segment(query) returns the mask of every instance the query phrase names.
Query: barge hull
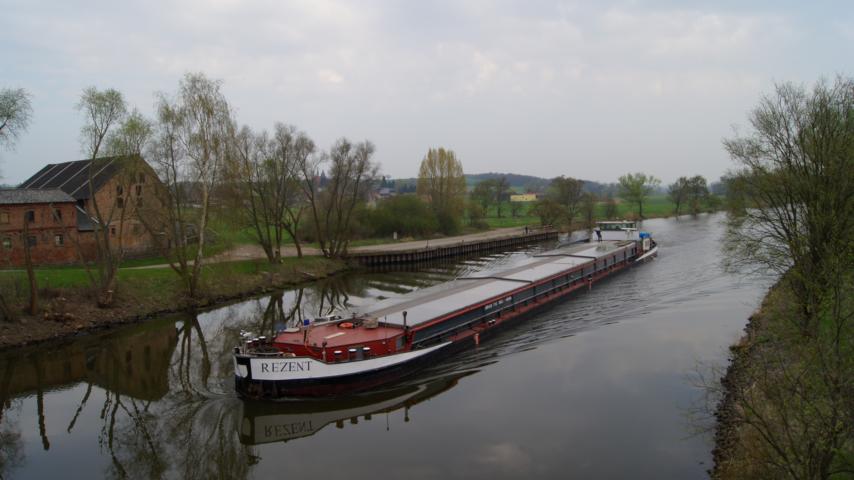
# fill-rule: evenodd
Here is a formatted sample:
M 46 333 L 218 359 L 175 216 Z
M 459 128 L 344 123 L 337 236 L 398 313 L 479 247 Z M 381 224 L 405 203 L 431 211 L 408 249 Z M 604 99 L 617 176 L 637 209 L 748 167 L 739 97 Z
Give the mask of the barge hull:
M 364 391 L 397 381 L 423 368 L 438 358 L 476 345 L 505 326 L 517 323 L 531 312 L 556 303 L 574 291 L 591 289 L 596 282 L 630 266 L 645 255 L 638 242 L 601 242 L 598 246 L 549 252 L 535 256 L 522 265 L 490 276 L 461 278 L 457 281 L 424 290 L 413 296 L 378 304 L 369 312 L 350 321 L 282 334 L 273 343 L 281 352 L 268 358 L 235 348 L 235 387 L 242 397 L 257 399 L 282 399 L 331 396 Z M 383 341 L 368 348 L 363 342 L 369 333 L 387 335 L 390 331 L 392 342 Z M 372 321 L 374 330 L 365 330 L 355 322 L 359 318 Z M 327 345 L 327 340 L 339 342 L 352 336 L 357 341 L 345 340 L 345 344 Z M 658 251 L 654 248 L 646 252 L 652 258 Z M 343 349 L 350 345 L 353 357 Z

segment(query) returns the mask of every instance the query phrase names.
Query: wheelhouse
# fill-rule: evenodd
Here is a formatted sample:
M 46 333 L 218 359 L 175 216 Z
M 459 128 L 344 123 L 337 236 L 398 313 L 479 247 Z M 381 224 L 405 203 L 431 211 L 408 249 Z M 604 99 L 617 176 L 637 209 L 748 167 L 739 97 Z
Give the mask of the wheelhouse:
M 617 220 L 615 221 L 602 221 L 596 222 L 597 228 L 600 230 L 603 240 L 614 240 L 618 241 L 627 240 L 639 240 L 637 225 L 636 221 L 622 220 Z

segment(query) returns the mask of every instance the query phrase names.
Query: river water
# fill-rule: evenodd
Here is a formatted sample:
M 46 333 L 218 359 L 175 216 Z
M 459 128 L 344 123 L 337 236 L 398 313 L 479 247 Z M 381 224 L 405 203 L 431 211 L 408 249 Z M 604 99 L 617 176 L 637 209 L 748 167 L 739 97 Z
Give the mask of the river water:
M 727 363 L 727 346 L 735 342 L 770 281 L 724 273 L 720 266 L 723 215 L 647 220 L 642 228 L 652 231 L 661 248 L 658 260 L 625 271 L 530 317 L 476 348 L 445 360 L 399 384 L 369 394 L 332 400 L 279 403 L 245 403 L 234 395 L 230 352 L 242 329 L 265 334 L 299 318 L 346 307 L 352 308 L 464 275 L 508 266 L 545 246 L 406 270 L 345 275 L 278 295 L 254 299 L 191 316 L 174 316 L 64 343 L 10 351 L 0 355 L 0 478 L 276 478 L 577 478 L 704 478 L 712 458 L 705 390 L 699 387 L 698 374 Z

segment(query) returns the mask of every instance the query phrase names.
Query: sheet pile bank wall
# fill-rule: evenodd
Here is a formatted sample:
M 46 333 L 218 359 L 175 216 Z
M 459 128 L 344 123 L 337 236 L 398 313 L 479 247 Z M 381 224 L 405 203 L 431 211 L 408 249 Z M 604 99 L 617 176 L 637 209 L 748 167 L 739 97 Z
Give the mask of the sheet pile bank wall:
M 94 160 L 85 160 L 46 165 L 17 188 L 0 190 L 0 267 L 19 267 L 25 265 L 25 247 L 28 243 L 32 260 L 35 265 L 56 265 L 78 263 L 81 259 L 92 260 L 96 254 L 95 230 L 100 218 L 117 246 L 119 238 L 127 256 L 140 256 L 152 252 L 154 245 L 152 239 L 137 217 L 139 207 L 156 204 L 155 190 L 160 183 L 154 171 L 140 157 L 108 157 Z M 95 209 L 96 201 L 99 213 Z

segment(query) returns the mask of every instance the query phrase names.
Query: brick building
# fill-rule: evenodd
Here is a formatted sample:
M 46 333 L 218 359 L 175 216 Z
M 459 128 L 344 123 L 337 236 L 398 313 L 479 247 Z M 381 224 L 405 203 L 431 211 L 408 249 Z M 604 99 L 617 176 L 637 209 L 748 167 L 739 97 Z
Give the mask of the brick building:
M 59 189 L 33 190 L 10 189 L 0 191 L 0 264 L 19 266 L 24 264 L 25 242 L 29 243 L 32 258 L 36 263 L 55 264 L 74 263 L 77 259 L 76 251 L 72 245 L 78 232 L 76 225 L 77 211 L 75 201 L 71 196 Z
M 23 264 L 23 238 L 28 235 L 32 254 L 34 264 L 65 264 L 78 262 L 81 254 L 88 260 L 93 259 L 96 252 L 96 227 L 103 225 L 108 229 L 113 246 L 121 244 L 126 256 L 140 256 L 154 249 L 152 239 L 139 220 L 138 213 L 145 206 L 151 207 L 156 201 L 155 189 L 160 185 L 156 173 L 139 157 L 109 157 L 93 160 L 84 160 L 47 165 L 15 189 L 0 191 L 0 265 L 18 266 Z M 24 235 L 25 228 L 37 234 Z M 60 221 L 55 220 L 58 212 Z

